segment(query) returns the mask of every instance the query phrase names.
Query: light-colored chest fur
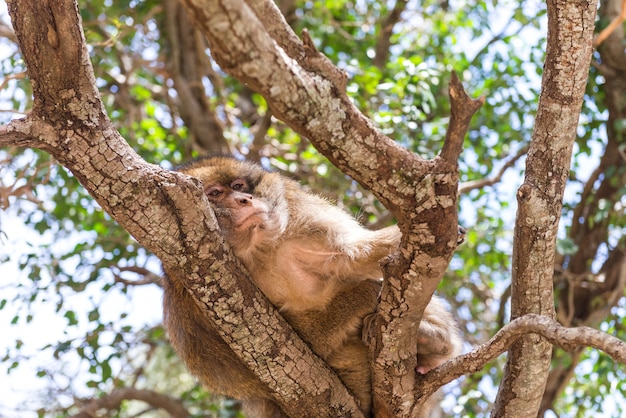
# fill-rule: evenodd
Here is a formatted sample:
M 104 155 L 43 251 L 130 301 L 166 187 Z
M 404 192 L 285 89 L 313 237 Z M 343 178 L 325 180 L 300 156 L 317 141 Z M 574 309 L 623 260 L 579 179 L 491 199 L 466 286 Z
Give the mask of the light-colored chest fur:
M 254 262 L 245 263 L 258 287 L 275 306 L 282 310 L 297 310 L 322 309 L 339 290 L 352 282 L 353 278 L 339 277 L 335 268 L 336 263 L 343 255 L 339 252 L 331 251 L 320 242 L 310 241 L 303 245 L 302 240 L 287 240 L 272 251 L 268 251 L 268 256 L 275 259 L 258 262 L 262 257 L 256 256 Z

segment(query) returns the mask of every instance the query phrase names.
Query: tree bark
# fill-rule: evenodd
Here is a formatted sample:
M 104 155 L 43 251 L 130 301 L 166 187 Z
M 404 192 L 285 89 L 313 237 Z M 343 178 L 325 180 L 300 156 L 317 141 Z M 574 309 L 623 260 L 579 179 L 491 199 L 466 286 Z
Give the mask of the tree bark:
M 570 2 L 563 0 L 552 0 L 547 2 L 548 12 L 548 32 L 547 51 L 536 123 L 527 159 L 525 181 L 517 192 L 518 206 L 514 239 L 511 308 L 511 319 L 534 313 L 554 318 L 553 277 L 557 229 L 561 214 L 563 193 L 569 171 L 571 156 L 591 58 L 596 2 Z M 548 341 L 536 335 L 529 335 L 521 339 L 510 348 L 502 382 L 494 408 L 493 417 L 529 417 L 537 415 L 544 390 L 550 364 L 552 347 Z
M 527 177 L 518 194 L 519 208 L 515 236 L 512 324 L 484 346 L 422 377 L 415 374 L 415 333 L 423 311 L 444 272 L 456 245 L 457 160 L 469 120 L 481 102 L 468 99 L 455 77 L 451 82 L 452 114 L 447 138 L 439 157 L 428 161 L 408 152 L 374 128 L 345 95 L 345 76 L 318 52 L 305 33 L 302 41 L 293 33 L 271 0 L 183 0 L 223 69 L 263 94 L 276 115 L 308 138 L 336 165 L 368 188 L 393 212 L 404 235 L 400 251 L 385 262 L 386 279 L 371 335 L 376 403 L 389 415 L 415 416 L 426 397 L 447 381 L 480 366 L 479 362 L 505 350 L 518 335 L 534 333 L 513 346 L 494 416 L 535 416 L 549 363 L 549 341 L 568 349 L 585 343 L 605 350 L 620 362 L 626 358 L 624 345 L 585 329 L 563 330 L 547 317 L 554 317 L 551 285 L 556 228 L 589 61 L 595 4 L 549 2 L 550 32 L 542 95 L 527 165 Z M 13 145 L 45 149 L 68 167 L 107 212 L 169 267 L 187 278 L 186 286 L 220 331 L 223 338 L 276 394 L 277 401 L 293 416 L 353 416 L 360 414 L 355 403 L 336 376 L 315 356 L 259 293 L 221 239 L 215 219 L 199 185 L 187 177 L 158 168 L 141 160 L 112 126 L 99 99 L 75 2 L 68 0 L 10 0 L 9 9 L 33 85 L 35 99 L 32 113 L 0 129 L 0 146 Z
M 111 393 L 97 399 L 92 399 L 81 406 L 81 411 L 70 418 L 92 418 L 98 416 L 98 411 L 102 409 L 111 410 L 119 409 L 121 404 L 127 400 L 136 400 L 144 402 L 152 407 L 161 409 L 165 411 L 173 418 L 188 418 L 191 414 L 184 406 L 181 400 L 167 395 L 158 393 L 150 390 L 133 388 L 119 388 L 113 390 Z
M 606 124 L 607 143 L 598 165 L 586 181 L 572 216 L 572 225 L 568 236 L 577 247 L 576 253 L 558 260 L 558 270 L 554 280 L 558 288 L 557 299 L 557 317 L 564 326 L 583 325 L 594 327 L 611 315 L 611 310 L 623 296 L 626 285 L 626 237 L 622 237 L 616 245 L 608 243 L 614 216 L 621 216 L 622 209 L 618 203 L 623 196 L 622 188 L 626 181 L 626 169 L 623 151 L 626 135 L 626 129 L 621 121 L 626 120 L 626 80 L 623 75 L 626 70 L 626 55 L 623 48 L 625 37 L 623 22 L 621 15 L 624 5 L 623 0 L 603 0 L 598 11 L 598 22 L 620 22 L 597 47 L 600 59 L 593 63 L 592 75 L 599 74 L 603 76 L 603 101 L 608 111 L 608 120 Z M 582 347 L 572 353 L 557 351 L 554 355 L 554 365 L 549 377 L 539 414 L 543 416 L 544 412 L 554 407 L 555 401 L 570 380 L 579 361 L 584 358 Z M 596 271 L 592 270 L 593 262 L 605 249 L 609 253 L 602 267 Z M 599 216 L 604 207 L 609 208 L 608 212 Z

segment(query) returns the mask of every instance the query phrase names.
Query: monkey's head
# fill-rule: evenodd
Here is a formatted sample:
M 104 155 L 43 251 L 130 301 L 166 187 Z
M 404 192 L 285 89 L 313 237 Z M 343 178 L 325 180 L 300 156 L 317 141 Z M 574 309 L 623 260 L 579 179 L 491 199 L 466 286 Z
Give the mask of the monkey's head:
M 233 247 L 237 255 L 243 256 L 258 247 L 268 238 L 274 239 L 285 230 L 288 218 L 287 204 L 284 198 L 284 179 L 279 174 L 267 172 L 258 165 L 230 157 L 211 157 L 194 160 L 178 169 L 178 170 L 201 180 L 207 197 L 214 207 L 218 222 L 227 240 Z

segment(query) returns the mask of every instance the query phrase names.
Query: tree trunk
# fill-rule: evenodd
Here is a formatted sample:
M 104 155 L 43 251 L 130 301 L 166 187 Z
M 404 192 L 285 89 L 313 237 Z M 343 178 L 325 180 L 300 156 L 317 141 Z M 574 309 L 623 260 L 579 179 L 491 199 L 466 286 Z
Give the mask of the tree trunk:
M 591 58 L 596 2 L 570 2 L 563 0 L 550 0 L 548 4 L 548 40 L 542 87 L 533 135 L 526 163 L 525 181 L 517 192 L 518 206 L 514 237 L 511 308 L 512 320 L 533 312 L 554 318 L 553 277 L 557 229 L 561 214 L 563 193 L 569 171 L 571 156 Z M 493 417 L 533 417 L 537 415 L 543 394 L 550 365 L 552 346 L 544 339 L 536 335 L 528 335 L 510 348 L 502 382 L 494 407 Z

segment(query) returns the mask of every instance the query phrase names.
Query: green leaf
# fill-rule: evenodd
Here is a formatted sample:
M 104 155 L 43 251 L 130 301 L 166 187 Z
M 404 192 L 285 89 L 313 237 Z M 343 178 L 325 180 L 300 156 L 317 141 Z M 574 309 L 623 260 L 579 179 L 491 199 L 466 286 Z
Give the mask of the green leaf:
M 68 325 L 70 326 L 74 326 L 78 324 L 78 321 L 76 317 L 76 313 L 75 312 L 70 310 L 65 312 L 64 316 L 68 321 Z

